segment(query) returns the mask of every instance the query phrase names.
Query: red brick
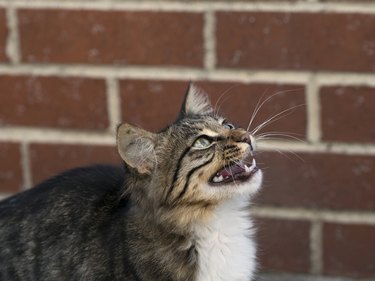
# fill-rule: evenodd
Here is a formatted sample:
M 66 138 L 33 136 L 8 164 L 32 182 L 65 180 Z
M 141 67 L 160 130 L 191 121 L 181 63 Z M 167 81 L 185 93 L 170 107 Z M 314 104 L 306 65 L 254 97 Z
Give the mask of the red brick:
M 258 203 L 270 205 L 279 205 L 291 207 L 298 207 L 339 209 L 362 210 L 375 211 L 375 190 L 374 186 L 375 178 L 375 156 L 345 155 L 317 153 L 309 154 L 310 153 L 299 154 L 300 159 L 291 154 L 285 153 L 285 155 L 267 152 L 263 152 L 258 155 L 257 160 L 258 165 L 264 169 L 265 179 L 262 190 L 257 199 Z
M 0 143 L 0 193 L 4 192 L 5 193 L 14 193 L 20 190 L 22 185 L 22 168 L 21 161 L 20 148 L 19 144 L 15 143 Z
M 260 99 L 264 100 L 275 94 L 268 102 L 266 102 L 255 119 L 251 128 L 254 129 L 256 125 L 260 124 L 271 116 L 291 107 L 305 104 L 304 93 L 304 87 L 300 85 L 245 84 L 222 82 L 206 82 L 202 81 L 196 83 L 200 86 L 209 94 L 212 104 L 221 113 L 233 122 L 246 128 L 256 105 Z M 161 81 L 139 80 L 123 80 L 120 84 L 123 114 L 123 120 L 151 130 L 156 131 L 173 122 L 177 117 L 188 83 L 180 81 Z M 303 139 L 306 129 L 306 112 L 303 106 L 290 111 L 290 115 L 285 117 L 271 125 L 266 127 L 264 131 L 281 131 L 295 133 Z
M 122 115 L 123 122 L 127 122 L 152 131 L 157 131 L 176 120 L 188 83 L 180 81 L 166 81 L 134 80 L 124 80 L 120 82 L 120 88 Z
M 103 129 L 107 128 L 109 123 L 107 113 L 105 86 L 105 82 L 101 80 L 70 77 L 59 78 L 55 77 L 10 76 L 0 76 L 0 95 L 1 99 L 0 108 L 0 124 L 5 125 L 39 126 L 46 127 L 97 129 Z
M 348 276 L 358 278 L 375 278 L 375 225 L 349 225 L 330 223 L 325 223 L 323 230 L 323 244 L 324 248 L 323 253 L 323 259 L 324 273 L 329 275 L 344 276 Z
M 52 176 L 68 169 L 85 166 L 104 163 L 117 165 L 122 161 L 117 152 L 117 148 L 110 146 L 77 145 L 59 144 L 32 144 L 30 147 L 30 158 L 33 183 L 35 184 Z
M 367 87 L 341 87 L 332 86 L 328 87 L 323 87 L 320 92 L 322 123 L 322 139 L 330 141 L 355 142 L 375 142 L 375 128 L 374 124 L 375 116 L 375 88 Z
M 320 70 L 375 72 L 375 14 L 313 13 L 290 13 L 268 12 L 218 12 L 217 17 L 217 42 L 219 42 L 217 51 L 218 55 L 218 64 L 220 67 L 264 69 Z
M 8 59 L 6 53 L 6 44 L 8 33 L 6 19 L 6 13 L 4 9 L 0 9 L 0 61 L 8 61 Z
M 291 220 L 265 219 L 256 219 L 257 231 L 257 238 L 258 256 L 260 264 L 260 271 L 298 272 L 304 273 L 309 271 L 310 264 L 309 243 L 310 223 L 305 221 Z
M 80 63 L 105 64 L 175 65 L 194 66 L 202 66 L 203 56 L 203 15 L 199 13 L 171 12 L 135 12 L 64 10 L 56 10 L 50 9 L 46 10 L 24 9 L 19 12 L 19 24 L 21 43 L 22 60 L 28 62 Z

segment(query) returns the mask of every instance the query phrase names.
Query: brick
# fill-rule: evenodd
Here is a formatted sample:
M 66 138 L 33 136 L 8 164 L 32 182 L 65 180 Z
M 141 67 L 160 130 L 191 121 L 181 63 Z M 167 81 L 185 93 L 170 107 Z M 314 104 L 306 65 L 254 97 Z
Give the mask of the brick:
M 222 82 L 214 82 L 200 81 L 196 84 L 204 89 L 209 95 L 213 106 L 221 113 L 234 123 L 246 128 L 249 122 L 254 109 L 259 100 L 264 100 L 275 94 L 268 102 L 266 102 L 255 119 L 251 128 L 254 129 L 256 125 L 260 124 L 271 116 L 291 107 L 305 104 L 304 87 L 300 85 L 245 84 Z M 120 86 L 123 114 L 123 120 L 153 131 L 159 130 L 175 120 L 178 114 L 188 83 L 181 81 L 132 80 L 124 80 L 120 82 Z M 303 106 L 290 111 L 289 115 L 284 117 L 267 127 L 262 131 L 281 131 L 294 133 L 304 139 L 306 128 L 306 111 Z
M 0 193 L 14 193 L 20 190 L 22 185 L 22 166 L 21 161 L 20 148 L 19 144 L 15 143 L 2 142 L 0 145 Z
M 216 30 L 218 46 L 217 50 L 219 67 L 261 69 L 319 70 L 371 72 L 375 71 L 375 14 L 325 13 L 294 13 L 272 12 L 218 12 Z
M 4 9 L 0 9 L 0 61 L 8 61 L 8 59 L 6 53 L 6 45 L 8 33 L 6 19 L 6 13 Z
M 75 145 L 61 144 L 30 144 L 30 157 L 33 185 L 54 175 L 62 172 L 65 170 L 82 166 L 85 166 L 103 163 L 114 164 L 120 164 L 122 160 L 118 155 L 117 148 L 110 146 Z
M 348 225 L 332 223 L 325 223 L 323 229 L 323 272 L 328 275 L 346 276 L 358 278 L 375 278 L 375 239 L 375 225 Z
M 363 86 L 359 87 L 350 87 L 328 86 L 322 88 L 320 92 L 322 123 L 322 139 L 330 141 L 353 142 L 375 142 L 375 127 L 372 122 L 375 120 L 375 88 L 367 87 Z
M 293 220 L 263 219 L 257 218 L 256 223 L 258 229 L 256 237 L 257 237 L 258 256 L 260 265 L 260 271 L 267 272 L 273 271 L 282 272 L 286 272 L 305 273 L 309 271 L 310 265 L 309 243 L 310 223 L 305 221 Z
M 203 16 L 199 13 L 173 12 L 121 11 L 60 10 L 48 9 L 22 9 L 19 13 L 19 27 L 20 31 L 22 60 L 26 62 L 69 63 L 110 64 L 166 65 L 203 66 Z
M 257 162 L 260 167 L 264 168 L 265 178 L 263 188 L 256 201 L 261 204 L 280 206 L 295 207 L 322 208 L 340 210 L 360 210 L 375 211 L 375 190 L 373 184 L 375 181 L 375 156 L 347 155 L 316 153 L 302 153 L 298 155 L 301 159 L 291 154 L 285 153 L 283 155 L 270 152 L 261 152 L 257 158 Z
M 168 81 L 146 80 L 122 80 L 120 83 L 120 90 L 122 114 L 122 120 L 124 121 L 155 132 L 158 131 L 176 120 L 188 83 L 180 81 Z
M 103 80 L 69 77 L 60 78 L 56 77 L 11 76 L 0 76 L 0 125 L 11 125 L 34 126 L 47 127 L 97 129 L 106 129 L 109 125 L 106 101 L 105 84 Z

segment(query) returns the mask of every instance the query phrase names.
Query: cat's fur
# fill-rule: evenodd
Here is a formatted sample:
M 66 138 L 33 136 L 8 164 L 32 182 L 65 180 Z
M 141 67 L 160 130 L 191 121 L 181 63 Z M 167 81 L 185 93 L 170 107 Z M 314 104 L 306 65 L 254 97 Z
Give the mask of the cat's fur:
M 235 128 L 222 118 L 215 115 L 205 95 L 192 84 L 186 96 L 178 120 L 161 132 L 154 134 L 127 124 L 119 126 L 117 136 L 118 150 L 125 163 L 124 167 L 98 166 L 71 170 L 53 178 L 27 191 L 4 200 L 0 205 L 0 280 L 116 280 L 141 281 L 251 281 L 255 268 L 255 247 L 251 233 L 252 227 L 248 214 L 248 198 L 260 187 L 262 176 L 261 170 L 249 172 L 244 180 L 243 174 L 231 172 L 234 180 L 228 179 L 226 183 L 216 184 L 212 182 L 216 172 L 229 173 L 221 168 L 237 170 L 233 164 L 248 160 L 254 146 L 252 137 L 244 130 Z

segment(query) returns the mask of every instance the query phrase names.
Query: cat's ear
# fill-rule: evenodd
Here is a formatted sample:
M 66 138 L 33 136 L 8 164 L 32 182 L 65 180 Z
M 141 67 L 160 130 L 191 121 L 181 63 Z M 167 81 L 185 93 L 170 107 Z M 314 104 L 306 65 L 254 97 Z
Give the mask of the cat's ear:
M 156 164 L 155 143 L 156 135 L 152 133 L 125 123 L 120 125 L 117 129 L 117 143 L 118 151 L 121 157 L 125 162 L 129 166 L 135 169 L 142 174 L 151 174 L 152 171 Z
M 196 85 L 193 83 L 191 81 L 186 92 L 182 106 L 180 112 L 180 116 L 178 117 L 183 118 L 184 116 L 191 115 L 205 115 L 210 114 L 214 111 L 209 100 L 207 93 L 205 92 L 200 88 Z

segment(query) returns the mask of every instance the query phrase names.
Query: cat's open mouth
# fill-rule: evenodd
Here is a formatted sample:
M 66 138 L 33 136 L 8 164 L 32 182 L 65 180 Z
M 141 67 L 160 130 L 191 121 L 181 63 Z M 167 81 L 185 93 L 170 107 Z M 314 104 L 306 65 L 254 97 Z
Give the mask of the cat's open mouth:
M 234 182 L 244 182 L 250 179 L 259 169 L 257 168 L 255 159 L 253 159 L 251 166 L 249 166 L 242 162 L 238 163 L 234 163 L 228 166 L 226 166 L 220 170 L 215 174 L 211 177 L 210 182 L 212 184 L 224 184 Z

